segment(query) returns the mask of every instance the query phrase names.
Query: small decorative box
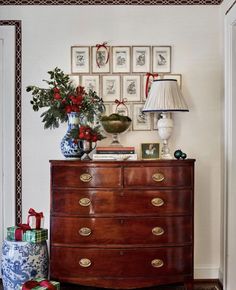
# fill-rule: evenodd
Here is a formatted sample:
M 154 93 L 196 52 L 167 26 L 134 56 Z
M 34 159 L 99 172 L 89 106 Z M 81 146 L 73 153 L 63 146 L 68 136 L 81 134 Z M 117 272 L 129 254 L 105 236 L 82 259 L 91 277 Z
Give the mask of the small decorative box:
M 23 240 L 28 242 L 37 243 L 42 242 L 48 239 L 48 230 L 46 229 L 41 229 L 39 230 L 28 230 L 24 233 L 23 238 Z
M 11 227 L 8 227 L 7 230 L 7 240 L 12 241 L 23 241 L 27 242 L 36 243 L 42 242 L 48 239 L 48 231 L 47 229 L 33 230 L 28 230 L 24 231 L 21 227 L 15 226 Z
M 47 290 L 45 289 L 52 290 L 60 290 L 60 282 L 55 281 L 51 281 L 40 278 L 32 280 L 26 282 L 23 284 L 21 289 L 24 290 L 31 290 L 29 289 L 35 290 L 33 289 L 42 290 Z
M 40 229 L 44 227 L 44 217 L 42 212 L 36 212 L 34 209 L 30 208 L 28 212 L 27 224 L 32 228 L 30 229 Z

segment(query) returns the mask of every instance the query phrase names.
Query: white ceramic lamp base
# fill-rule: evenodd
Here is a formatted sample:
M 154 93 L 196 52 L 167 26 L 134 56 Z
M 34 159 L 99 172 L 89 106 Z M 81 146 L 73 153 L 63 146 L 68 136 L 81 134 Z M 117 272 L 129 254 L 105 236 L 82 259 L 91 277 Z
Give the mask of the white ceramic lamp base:
M 158 130 L 159 134 L 160 137 L 163 142 L 163 144 L 161 152 L 161 159 L 171 159 L 173 158 L 170 152 L 170 150 L 168 146 L 168 141 L 172 133 L 173 128 L 174 124 L 172 119 L 170 117 L 170 113 L 162 113 L 162 118 L 158 120 L 157 125 Z

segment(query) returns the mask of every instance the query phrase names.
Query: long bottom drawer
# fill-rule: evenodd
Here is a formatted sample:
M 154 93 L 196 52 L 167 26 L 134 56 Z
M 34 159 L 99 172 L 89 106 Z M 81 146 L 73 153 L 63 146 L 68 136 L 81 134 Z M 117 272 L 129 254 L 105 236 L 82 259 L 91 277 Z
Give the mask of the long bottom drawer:
M 100 249 L 95 249 L 67 247 L 56 247 L 52 246 L 51 251 L 50 268 L 51 276 L 55 278 L 66 277 L 66 279 L 83 277 L 100 278 L 115 277 L 119 278 L 126 277 L 132 278 L 137 277 L 147 277 L 177 275 L 192 275 L 192 246 L 179 247 L 157 248 L 146 248 L 124 249 L 110 249 L 106 248 Z

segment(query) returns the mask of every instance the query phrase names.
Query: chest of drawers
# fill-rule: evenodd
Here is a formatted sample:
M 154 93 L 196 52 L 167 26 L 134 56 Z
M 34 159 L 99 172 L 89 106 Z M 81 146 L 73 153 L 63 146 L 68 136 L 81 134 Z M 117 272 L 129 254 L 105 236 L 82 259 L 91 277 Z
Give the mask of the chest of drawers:
M 185 283 L 187 289 L 191 289 L 193 277 L 193 219 L 194 159 L 186 160 L 126 161 L 115 162 L 111 161 L 101 162 L 68 160 L 62 161 L 51 161 L 51 206 L 50 229 L 50 275 L 52 279 L 84 285 L 114 289 L 131 289 L 171 283 Z

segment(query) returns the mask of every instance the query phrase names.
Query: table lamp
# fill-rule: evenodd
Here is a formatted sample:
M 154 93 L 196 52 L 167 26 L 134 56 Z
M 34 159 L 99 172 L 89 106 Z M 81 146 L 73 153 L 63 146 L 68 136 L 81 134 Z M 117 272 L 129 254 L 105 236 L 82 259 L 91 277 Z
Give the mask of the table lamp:
M 168 141 L 171 135 L 173 128 L 173 119 L 171 119 L 171 112 L 181 111 L 184 112 L 189 111 L 186 103 L 181 92 L 176 79 L 161 79 L 159 80 L 154 80 L 152 84 L 146 101 L 144 107 L 142 111 L 145 112 L 161 112 L 161 118 L 157 122 L 157 126 L 160 138 L 163 142 L 161 153 L 161 159 L 172 159 L 168 145 Z

